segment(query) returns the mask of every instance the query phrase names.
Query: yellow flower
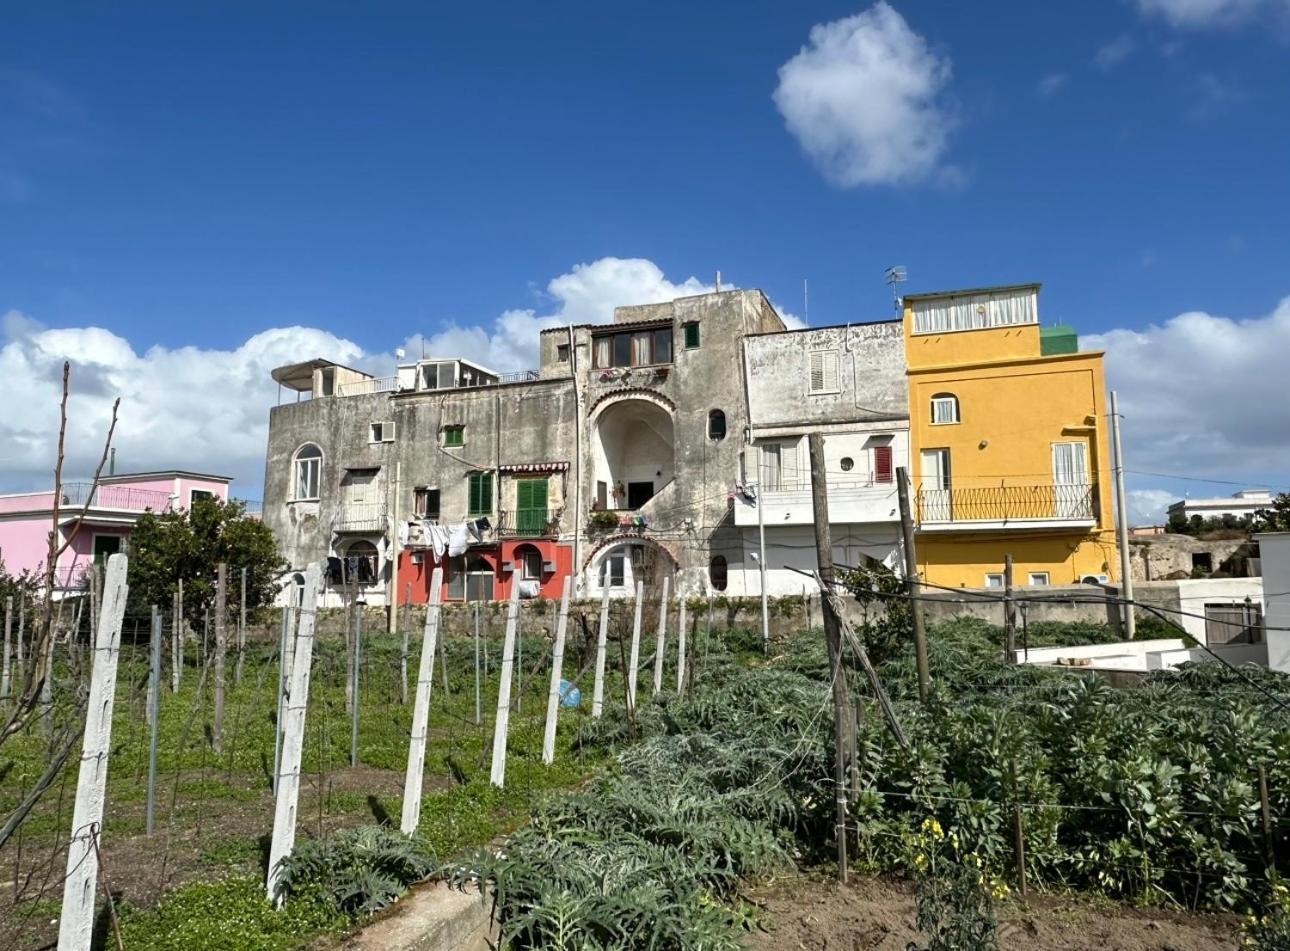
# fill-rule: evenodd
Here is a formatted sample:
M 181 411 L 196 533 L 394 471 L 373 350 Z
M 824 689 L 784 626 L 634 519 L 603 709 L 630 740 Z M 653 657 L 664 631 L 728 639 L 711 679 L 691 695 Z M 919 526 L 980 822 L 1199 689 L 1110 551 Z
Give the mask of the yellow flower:
M 928 859 L 926 855 L 922 853 L 918 853 L 914 859 L 914 866 L 920 872 L 925 870 L 928 865 Z
M 934 839 L 939 840 L 944 837 L 944 832 L 938 820 L 933 817 L 929 817 L 922 822 L 921 831 L 925 834 L 929 835 Z
M 1008 885 L 1001 880 L 995 880 L 992 890 L 993 899 L 1000 900 L 1007 897 L 1010 893 L 1010 889 Z

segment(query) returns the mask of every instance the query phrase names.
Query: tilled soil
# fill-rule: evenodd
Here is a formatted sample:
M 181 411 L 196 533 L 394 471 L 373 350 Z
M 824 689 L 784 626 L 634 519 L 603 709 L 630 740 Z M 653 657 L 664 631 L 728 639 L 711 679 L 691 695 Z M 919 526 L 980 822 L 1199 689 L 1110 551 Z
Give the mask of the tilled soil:
M 847 886 L 803 877 L 753 891 L 748 897 L 763 909 L 763 930 L 750 936 L 746 945 L 752 951 L 903 951 L 921 937 L 914 924 L 916 913 L 913 889 L 909 884 L 875 879 L 857 879 Z M 1003 951 L 1039 951 L 1044 948 L 1077 951 L 1234 951 L 1239 947 L 1238 922 L 1234 916 L 1191 914 L 1159 908 L 1139 909 L 1065 896 L 1031 896 L 1028 901 L 1010 900 L 999 905 L 999 943 Z

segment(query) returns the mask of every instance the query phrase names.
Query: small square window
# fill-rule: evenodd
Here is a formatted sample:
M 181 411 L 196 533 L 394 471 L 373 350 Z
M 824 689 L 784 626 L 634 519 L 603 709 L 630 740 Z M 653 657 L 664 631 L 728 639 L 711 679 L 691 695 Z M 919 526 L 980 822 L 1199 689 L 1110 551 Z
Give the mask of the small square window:
M 695 349 L 700 347 L 700 325 L 696 322 L 683 323 L 684 341 L 685 349 Z
M 613 587 L 623 587 L 625 583 L 625 556 L 621 553 L 609 555 L 606 561 L 606 573 L 609 585 Z
M 440 489 L 428 487 L 416 487 L 414 491 L 414 516 L 430 520 L 437 520 L 440 516 Z
M 557 358 L 558 362 L 568 362 L 570 357 L 570 348 L 568 344 L 557 344 Z
M 394 441 L 395 435 L 395 423 L 391 421 L 389 422 L 375 422 L 370 425 L 370 434 L 369 441 L 374 444 Z
M 459 447 L 464 446 L 464 426 L 457 425 L 455 426 L 447 426 L 443 428 L 444 444 L 445 447 Z
M 1050 576 L 1049 572 L 1030 572 L 1028 576 L 1028 584 L 1031 586 L 1048 586 L 1050 583 Z
M 1003 573 L 989 573 L 985 575 L 985 588 L 1003 588 L 1005 585 L 1005 577 Z
M 524 552 L 522 558 L 522 575 L 525 580 L 541 580 L 543 573 L 543 558 L 539 551 L 530 549 Z

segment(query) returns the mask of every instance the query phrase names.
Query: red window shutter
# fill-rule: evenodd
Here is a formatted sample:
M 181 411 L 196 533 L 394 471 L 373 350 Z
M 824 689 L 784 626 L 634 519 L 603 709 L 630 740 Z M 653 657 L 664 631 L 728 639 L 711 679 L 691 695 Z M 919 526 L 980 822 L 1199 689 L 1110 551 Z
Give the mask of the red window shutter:
M 892 450 L 891 446 L 876 446 L 874 450 L 874 477 L 876 483 L 889 483 L 893 481 Z

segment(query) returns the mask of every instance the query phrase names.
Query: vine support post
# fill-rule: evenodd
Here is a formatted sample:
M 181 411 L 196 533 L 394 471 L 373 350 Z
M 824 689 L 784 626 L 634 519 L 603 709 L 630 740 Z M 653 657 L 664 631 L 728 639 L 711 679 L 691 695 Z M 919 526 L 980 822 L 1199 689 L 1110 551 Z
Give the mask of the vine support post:
M 825 468 L 823 437 L 818 431 L 808 437 L 817 564 L 821 588 L 822 613 L 829 658 L 834 714 L 834 793 L 836 810 L 835 829 L 839 883 L 845 884 L 848 879 L 847 837 L 847 761 L 852 727 L 847 686 L 843 665 L 840 623 L 834 611 L 831 597 L 834 575 Z
M 551 765 L 554 761 L 554 752 L 559 706 L 562 699 L 560 689 L 568 613 L 572 582 L 572 575 L 565 576 L 554 643 L 542 756 L 544 764 Z
M 401 827 L 403 834 L 410 836 L 416 832 L 420 818 L 430 705 L 433 683 L 433 672 L 441 615 L 440 602 L 442 585 L 443 567 L 436 567 L 432 572 L 431 589 L 427 609 L 417 677 L 407 768 L 402 806 Z
M 3 665 L 0 674 L 0 700 L 8 699 L 11 691 L 11 644 L 13 597 L 7 597 L 5 602 L 4 619 Z
M 654 668 L 653 695 L 661 693 L 664 668 L 669 591 L 669 578 L 665 575 L 662 580 L 662 590 L 659 605 L 659 613 L 657 625 L 655 659 Z
M 609 595 L 608 572 L 606 568 L 602 586 L 602 599 L 599 620 L 595 665 L 595 670 L 592 705 L 592 718 L 600 718 L 603 713 L 604 690 L 607 644 L 607 634 L 609 619 Z
M 1004 600 L 1003 604 L 1004 618 L 1004 662 L 1010 664 L 1016 663 L 1016 613 L 1014 599 L 1014 573 L 1013 558 L 1012 554 L 1006 554 L 1004 565 Z
M 215 608 L 215 646 L 213 662 L 215 683 L 214 688 L 213 734 L 212 749 L 217 754 L 222 752 L 226 679 L 225 665 L 227 648 L 227 564 L 221 561 L 217 566 L 217 578 Z
M 1268 873 L 1272 874 L 1276 872 L 1274 842 L 1267 767 L 1261 763 L 1258 767 L 1258 780 L 1261 811 L 1262 835 L 1265 854 L 1265 862 Z
M 685 685 L 686 665 L 687 633 L 686 629 L 687 619 L 687 608 L 686 599 L 682 597 L 679 604 L 678 621 L 677 675 L 676 680 L 676 690 L 678 697 L 682 696 Z
M 492 785 L 503 788 L 505 779 L 505 767 L 510 708 L 510 693 L 519 615 L 519 583 L 513 583 L 508 606 L 507 619 L 500 666 L 499 687 L 494 733 L 490 779 Z
M 926 705 L 930 692 L 930 677 L 924 614 L 918 575 L 914 528 L 907 471 L 904 467 L 897 467 L 895 472 L 902 532 L 905 590 L 910 600 L 912 625 L 915 648 L 920 700 Z
M 155 604 L 151 608 L 151 634 L 149 679 L 147 700 L 148 708 L 148 721 L 150 729 L 146 809 L 146 834 L 150 836 L 155 832 L 156 781 L 159 737 L 159 711 L 161 656 L 163 629 L 162 611 Z
M 64 951 L 89 951 L 92 941 L 99 868 L 99 840 L 106 799 L 106 788 L 122 625 L 127 597 L 127 555 L 117 554 L 109 556 L 104 593 L 104 608 L 92 639 L 92 671 L 87 705 L 83 749 L 79 770 L 59 929 L 58 947 Z
M 643 581 L 638 580 L 636 584 L 635 595 L 634 615 L 629 664 L 626 672 L 627 682 L 627 699 L 629 707 L 634 712 L 636 706 L 638 673 L 643 601 Z

